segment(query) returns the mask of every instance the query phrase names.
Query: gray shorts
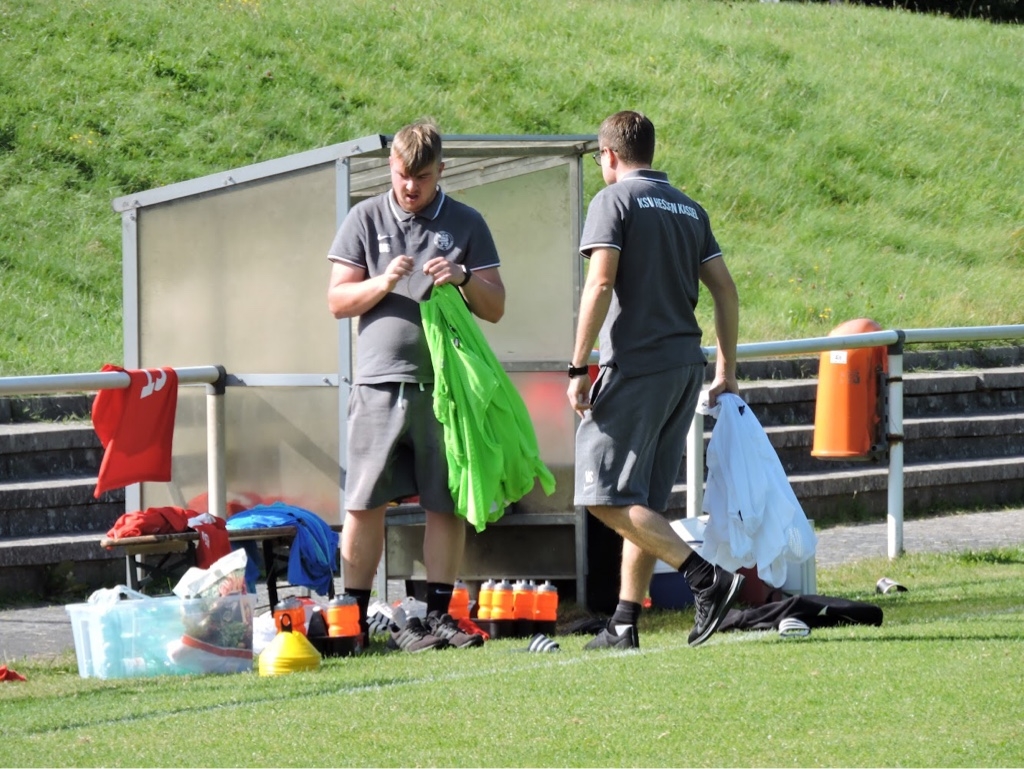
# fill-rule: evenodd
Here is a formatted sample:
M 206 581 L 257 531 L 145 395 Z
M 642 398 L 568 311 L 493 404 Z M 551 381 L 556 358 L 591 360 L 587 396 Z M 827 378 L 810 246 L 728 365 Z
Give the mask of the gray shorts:
M 658 512 L 665 512 L 673 485 L 680 473 L 686 448 L 686 439 L 703 383 L 705 364 L 692 364 L 653 374 L 627 378 L 615 367 L 602 367 L 591 391 L 592 407 L 582 420 L 576 435 L 575 486 L 575 504 L 580 506 L 599 505 L 615 506 L 642 505 Z
M 435 417 L 433 407 L 433 386 L 413 383 L 379 383 L 353 386 L 349 395 L 347 425 L 348 437 L 348 468 L 345 489 L 345 509 L 350 510 L 368 510 L 418 494 L 422 508 L 433 512 L 454 513 L 454 503 L 448 487 L 448 470 L 442 426 Z

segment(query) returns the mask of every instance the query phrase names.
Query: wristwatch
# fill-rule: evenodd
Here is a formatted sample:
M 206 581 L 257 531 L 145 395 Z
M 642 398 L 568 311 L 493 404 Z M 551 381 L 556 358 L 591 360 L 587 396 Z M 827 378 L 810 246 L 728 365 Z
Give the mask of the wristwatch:
M 463 265 L 463 268 L 465 272 L 465 276 L 463 280 L 456 286 L 460 288 L 465 286 L 470 280 L 472 276 L 472 272 L 467 266 Z
M 589 374 L 589 370 L 588 366 L 575 367 L 570 362 L 568 365 L 568 376 L 570 379 Z

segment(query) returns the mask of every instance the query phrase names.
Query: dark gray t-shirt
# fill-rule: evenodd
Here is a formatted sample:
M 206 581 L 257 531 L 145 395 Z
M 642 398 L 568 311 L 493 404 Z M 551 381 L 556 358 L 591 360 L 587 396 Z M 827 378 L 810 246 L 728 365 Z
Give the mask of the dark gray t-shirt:
M 499 259 L 492 235 L 482 216 L 474 209 L 447 196 L 439 187 L 435 200 L 419 214 L 406 213 L 395 202 L 391 191 L 360 202 L 349 211 L 328 252 L 328 259 L 366 269 L 368 278 L 383 274 L 390 261 L 403 254 L 413 257 L 415 264 L 412 275 L 399 281 L 394 290 L 359 318 L 355 384 L 387 382 L 433 382 L 433 372 L 428 348 L 422 326 L 419 303 L 429 298 L 434 282 L 422 272 L 423 265 L 432 258 L 441 256 L 475 270 L 498 267 Z
M 580 253 L 587 258 L 595 248 L 608 247 L 621 252 L 611 304 L 599 337 L 601 365 L 616 365 L 625 377 L 637 376 L 687 364 L 707 362 L 700 348 L 701 332 L 694 313 L 699 297 L 699 264 L 721 255 L 706 212 L 686 195 L 671 185 L 664 173 L 651 170 L 637 170 L 601 190 L 590 203 L 581 239 Z

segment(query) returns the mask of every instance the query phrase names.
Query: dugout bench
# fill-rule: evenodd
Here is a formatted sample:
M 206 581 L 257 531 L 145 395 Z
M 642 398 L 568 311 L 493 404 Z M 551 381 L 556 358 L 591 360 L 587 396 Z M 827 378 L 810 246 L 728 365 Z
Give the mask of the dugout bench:
M 127 586 L 137 590 L 163 579 L 168 579 L 179 570 L 196 565 L 196 544 L 199 539 L 199 531 L 190 531 L 117 538 L 104 537 L 100 541 L 101 546 L 108 549 L 124 549 L 126 564 Z M 261 546 L 269 601 L 271 608 L 278 603 L 277 580 L 282 573 L 286 574 L 290 547 L 297 532 L 297 526 L 280 526 L 227 531 L 231 543 L 257 542 Z M 332 581 L 329 598 L 335 593 Z M 336 532 L 341 526 L 332 526 Z M 147 556 L 157 558 L 147 561 Z

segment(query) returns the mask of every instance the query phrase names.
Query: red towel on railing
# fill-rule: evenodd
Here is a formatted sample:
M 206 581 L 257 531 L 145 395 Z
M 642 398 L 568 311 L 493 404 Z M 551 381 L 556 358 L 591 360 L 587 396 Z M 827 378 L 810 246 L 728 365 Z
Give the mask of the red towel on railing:
M 101 371 L 122 371 L 129 374 L 131 382 L 128 388 L 100 390 L 92 404 L 92 419 L 95 431 L 105 449 L 94 497 L 99 498 L 104 492 L 141 481 L 169 481 L 171 477 L 172 446 L 178 389 L 177 373 L 171 368 L 128 370 L 106 363 Z

